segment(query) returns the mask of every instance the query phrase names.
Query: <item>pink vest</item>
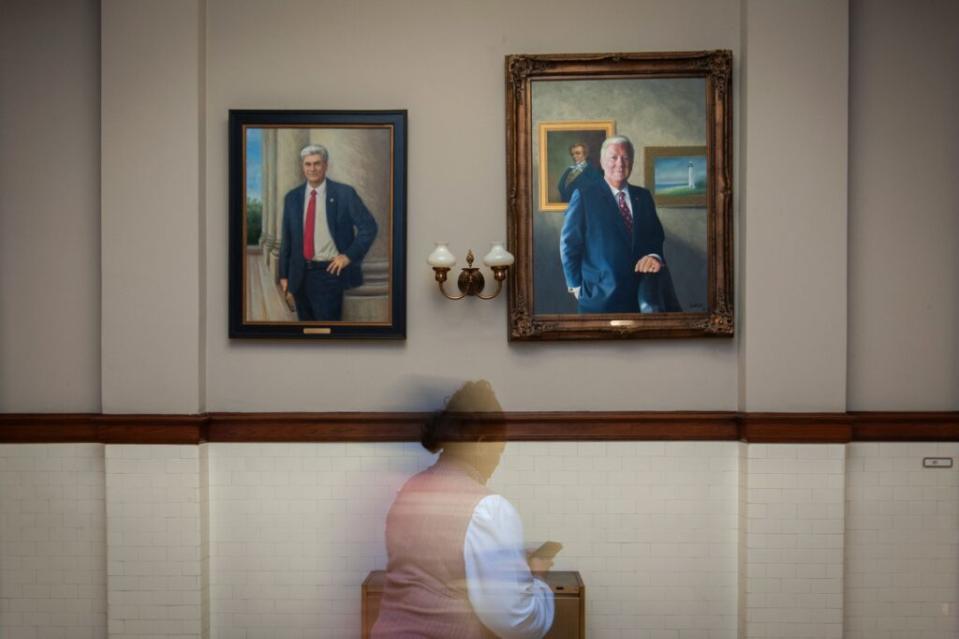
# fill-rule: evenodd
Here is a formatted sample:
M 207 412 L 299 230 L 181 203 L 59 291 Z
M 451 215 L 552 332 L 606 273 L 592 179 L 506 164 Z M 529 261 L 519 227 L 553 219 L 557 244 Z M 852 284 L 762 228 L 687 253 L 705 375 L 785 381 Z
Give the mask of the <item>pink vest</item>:
M 387 516 L 386 539 L 388 561 L 385 585 L 378 619 L 372 630 L 372 639 L 434 638 L 439 639 L 484 639 L 495 636 L 484 627 L 474 613 L 468 599 L 465 576 L 464 547 L 466 532 L 476 504 L 490 493 L 480 481 L 479 474 L 471 466 L 444 454 L 433 466 L 409 479 L 398 494 Z

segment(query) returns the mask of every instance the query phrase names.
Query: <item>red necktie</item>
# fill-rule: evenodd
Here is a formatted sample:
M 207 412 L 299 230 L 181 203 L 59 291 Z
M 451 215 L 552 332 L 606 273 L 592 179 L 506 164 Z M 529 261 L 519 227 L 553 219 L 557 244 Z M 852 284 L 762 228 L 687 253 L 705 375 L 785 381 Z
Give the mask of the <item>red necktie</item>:
M 303 254 L 307 261 L 311 261 L 315 253 L 314 248 L 315 219 L 316 215 L 316 196 L 317 192 L 314 188 L 311 193 L 306 212 L 306 219 L 304 229 Z
M 629 237 L 632 237 L 633 225 L 632 216 L 625 199 L 625 191 L 620 191 L 617 195 L 618 205 L 619 211 L 625 224 L 627 233 Z

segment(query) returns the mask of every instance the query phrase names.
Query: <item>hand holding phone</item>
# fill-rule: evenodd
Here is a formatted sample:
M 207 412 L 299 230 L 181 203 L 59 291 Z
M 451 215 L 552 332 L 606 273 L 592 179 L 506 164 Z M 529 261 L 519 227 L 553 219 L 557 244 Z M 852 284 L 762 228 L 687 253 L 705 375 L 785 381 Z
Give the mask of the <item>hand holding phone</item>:
M 534 557 L 552 560 L 564 546 L 560 543 L 555 541 L 546 541 L 530 554 L 530 557 Z
M 534 576 L 541 578 L 545 578 L 545 574 L 549 571 L 553 564 L 553 559 L 558 552 L 562 549 L 562 544 L 554 541 L 547 541 L 538 548 L 528 554 L 528 561 L 530 569 Z

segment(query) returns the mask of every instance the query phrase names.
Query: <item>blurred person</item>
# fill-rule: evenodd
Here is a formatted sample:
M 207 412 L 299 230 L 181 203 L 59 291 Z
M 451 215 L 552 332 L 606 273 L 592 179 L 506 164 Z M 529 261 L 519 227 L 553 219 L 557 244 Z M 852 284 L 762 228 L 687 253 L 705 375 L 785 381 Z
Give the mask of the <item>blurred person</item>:
M 423 429 L 422 445 L 431 452 L 442 451 L 434 465 L 409 479 L 399 492 L 387 516 L 386 533 L 388 563 L 378 619 L 372 629 L 372 639 L 434 638 L 439 639 L 478 639 L 498 636 L 503 639 L 540 639 L 551 627 L 554 615 L 554 597 L 548 585 L 541 579 L 553 564 L 552 560 L 525 555 L 522 523 L 516 509 L 502 496 L 492 493 L 485 485 L 498 465 L 505 446 L 505 428 L 501 419 L 485 419 L 483 424 L 493 424 L 494 436 L 466 437 L 455 413 L 498 413 L 502 410 L 488 382 L 467 382 L 450 398 L 444 411 L 432 417 Z

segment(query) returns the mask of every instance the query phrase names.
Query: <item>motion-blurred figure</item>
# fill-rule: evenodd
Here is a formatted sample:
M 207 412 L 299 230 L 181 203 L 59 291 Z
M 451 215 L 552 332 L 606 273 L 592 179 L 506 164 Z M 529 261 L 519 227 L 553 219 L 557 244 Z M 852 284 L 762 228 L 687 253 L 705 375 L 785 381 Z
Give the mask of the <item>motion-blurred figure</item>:
M 501 420 L 484 420 L 484 424 L 496 422 L 497 436 L 467 437 L 454 413 L 502 411 L 488 381 L 468 382 L 451 397 L 443 413 L 435 415 L 423 429 L 422 445 L 432 452 L 442 451 L 434 465 L 409 479 L 398 494 L 387 516 L 386 539 L 388 558 L 386 581 L 378 619 L 371 634 L 374 639 L 420 638 L 463 639 L 498 637 L 505 639 L 539 639 L 550 629 L 554 614 L 553 593 L 540 578 L 552 565 L 551 559 L 526 558 L 521 520 L 515 508 L 503 497 L 492 493 L 485 485 L 497 466 L 505 446 L 505 429 Z

